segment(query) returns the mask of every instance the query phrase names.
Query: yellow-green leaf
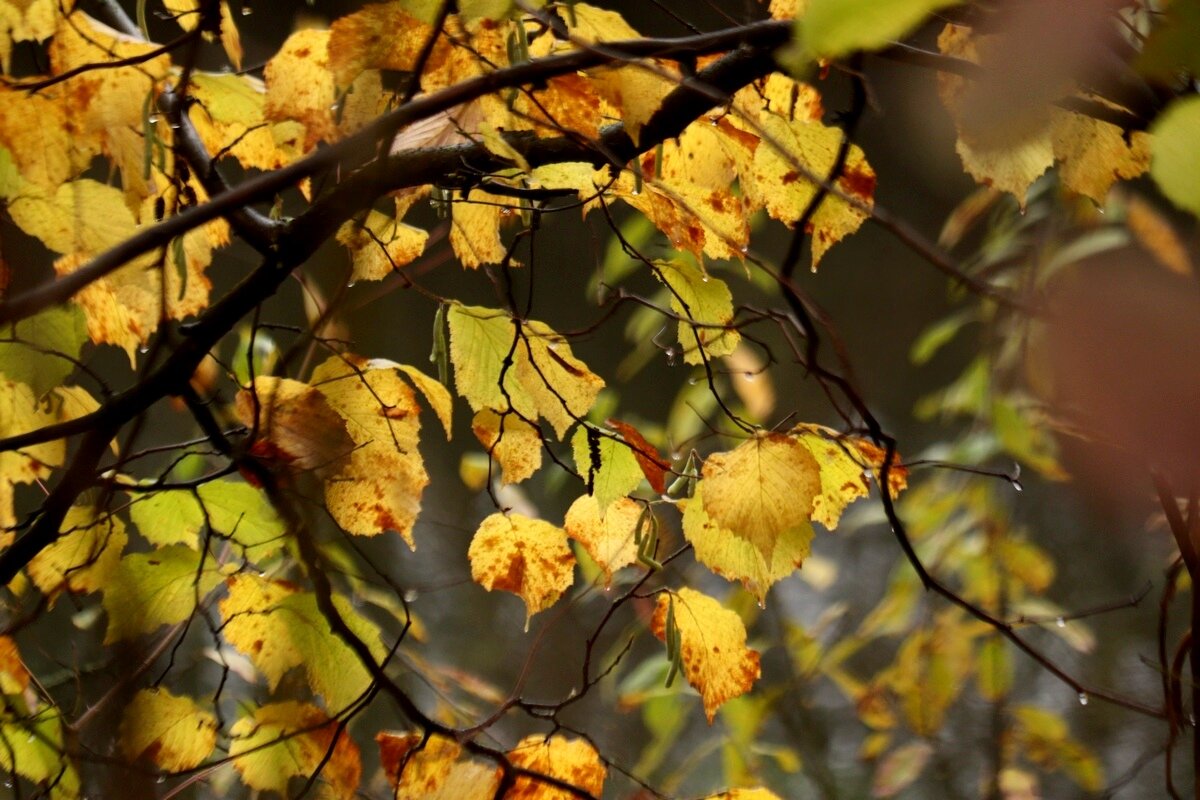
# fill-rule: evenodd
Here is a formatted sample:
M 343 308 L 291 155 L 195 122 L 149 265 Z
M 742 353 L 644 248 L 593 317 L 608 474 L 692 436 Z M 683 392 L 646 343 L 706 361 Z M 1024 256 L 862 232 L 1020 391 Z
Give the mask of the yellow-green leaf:
M 959 0 L 810 0 L 805 12 L 797 21 L 798 39 L 811 57 L 834 58 L 856 51 L 880 49 L 905 36 L 932 12 L 944 7 L 958 4 Z
M 195 612 L 197 599 L 202 601 L 221 581 L 218 566 L 210 560 L 202 563 L 202 553 L 185 545 L 176 544 L 157 548 L 152 552 L 132 554 L 122 558 L 103 587 L 103 604 L 108 621 L 105 639 L 106 644 L 154 632 L 163 626 L 182 622 Z
M 684 363 L 699 365 L 712 358 L 732 354 L 740 341 L 740 334 L 736 329 L 726 328 L 733 320 L 732 295 L 726 283 L 681 260 L 656 263 L 655 275 L 669 287 L 671 309 L 683 318 L 678 324 L 678 337 L 683 349 Z
M 596 501 L 602 517 L 611 503 L 626 496 L 640 484 L 644 476 L 642 470 L 629 445 L 617 439 L 612 432 L 581 425 L 572 438 L 572 450 L 576 467 L 590 493 Z
M 229 753 L 244 783 L 253 790 L 274 792 L 286 798 L 290 779 L 297 776 L 307 779 L 323 764 L 318 781 L 322 789 L 321 796 L 343 800 L 354 799 L 361 779 L 361 755 L 353 738 L 338 730 L 337 722 L 314 705 L 288 701 L 259 707 L 232 726 Z M 335 741 L 335 732 L 341 733 Z
M 1200 98 L 1189 97 L 1174 101 L 1156 120 L 1150 129 L 1153 137 L 1150 173 L 1164 194 L 1179 207 L 1200 217 L 1200 149 L 1197 144 L 1200 139 Z
M 168 773 L 189 770 L 201 764 L 212 752 L 216 745 L 217 721 L 213 714 L 207 711 L 192 697 L 175 695 L 165 689 L 140 689 L 124 709 L 119 731 L 121 750 L 128 759 L 135 761 L 144 756 Z

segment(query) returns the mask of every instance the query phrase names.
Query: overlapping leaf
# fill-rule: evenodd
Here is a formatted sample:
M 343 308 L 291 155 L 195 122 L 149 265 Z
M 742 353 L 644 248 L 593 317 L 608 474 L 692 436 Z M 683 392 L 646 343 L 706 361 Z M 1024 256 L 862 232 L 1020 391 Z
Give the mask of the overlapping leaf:
M 612 502 L 629 495 L 643 480 L 643 472 L 629 445 L 618 439 L 610 432 L 588 426 L 580 426 L 572 438 L 572 450 L 576 468 L 589 492 L 595 499 L 602 517 Z
M 128 539 L 123 521 L 115 515 L 101 512 L 89 506 L 73 506 L 67 513 L 60 528 L 60 536 L 30 560 L 27 569 L 32 582 L 53 601 L 62 592 L 89 593 L 101 590 L 110 584 Z
M 540 431 L 514 414 L 501 415 L 485 407 L 476 414 L 472 423 L 474 433 L 487 452 L 501 466 L 501 482 L 508 484 L 520 483 L 530 477 L 541 467 L 543 445 Z
M 307 778 L 317 773 L 318 766 L 323 765 L 319 779 L 324 796 L 341 800 L 350 800 L 356 795 L 362 772 L 360 751 L 352 738 L 340 732 L 336 722 L 315 706 L 292 701 L 264 705 L 236 721 L 231 730 L 232 740 L 229 750 L 234 766 L 247 786 L 258 791 L 272 791 L 286 797 L 290 780 L 297 776 Z
M 507 754 L 511 763 L 534 773 L 551 776 L 595 797 L 601 796 L 606 776 L 606 769 L 593 747 L 583 739 L 568 739 L 558 735 L 547 737 L 534 734 L 523 739 Z M 562 789 L 553 787 L 530 776 L 520 776 L 505 796 L 506 800 L 567 800 L 577 796 Z
M 191 769 L 202 763 L 215 749 L 217 734 L 217 722 L 213 714 L 205 710 L 192 697 L 176 695 L 165 689 L 150 690 L 142 689 L 136 693 L 123 712 L 119 730 L 120 747 L 125 756 L 132 761 L 145 757 L 167 772 L 177 772 Z
M 195 613 L 197 601 L 203 601 L 221 581 L 221 574 L 214 563 L 204 560 L 201 552 L 179 544 L 159 547 L 152 552 L 131 554 L 120 559 L 102 586 L 104 607 L 108 622 L 105 637 L 106 644 L 156 632 L 162 626 L 183 622 Z
M 501 776 L 498 767 L 463 758 L 461 747 L 452 740 L 436 734 L 426 737 L 417 733 L 399 734 L 381 731 L 376 737 L 384 770 L 388 780 L 390 796 L 398 800 L 486 800 L 493 797 Z
M 596 496 L 585 495 L 578 498 L 567 511 L 564 524 L 567 535 L 579 542 L 604 573 L 606 583 L 610 583 L 616 571 L 637 561 L 638 549 L 635 539 L 635 530 L 644 507 L 626 496 L 616 500 L 602 512 Z

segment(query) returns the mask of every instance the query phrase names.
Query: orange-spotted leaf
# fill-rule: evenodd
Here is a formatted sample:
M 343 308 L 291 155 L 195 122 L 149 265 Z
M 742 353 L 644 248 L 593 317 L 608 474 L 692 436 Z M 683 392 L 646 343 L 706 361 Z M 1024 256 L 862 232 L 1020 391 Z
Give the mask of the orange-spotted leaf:
M 702 481 L 696 495 L 687 501 L 682 523 L 684 536 L 692 544 L 695 558 L 715 573 L 730 580 L 740 581 L 747 590 L 763 601 L 770 587 L 799 569 L 810 552 L 810 544 L 814 534 L 811 524 L 806 520 L 781 532 L 769 553 L 762 552 L 749 541 L 718 525 L 705 513 Z
M 333 75 L 330 71 L 329 54 L 330 31 L 309 28 L 297 31 L 290 36 L 262 70 L 266 88 L 264 116 L 272 122 L 294 121 L 305 125 L 303 147 L 305 151 L 312 149 L 318 141 L 333 139 L 336 133 L 333 111 L 336 95 Z
M 427 231 L 400 222 L 398 217 L 371 210 L 364 222 L 350 221 L 343 224 L 337 234 L 337 240 L 349 249 L 352 257 L 351 281 L 376 281 L 384 278 L 413 261 L 424 251 L 428 236 Z
M 10 636 L 0 636 L 0 693 L 7 695 L 23 693 L 30 683 L 30 675 L 22 660 L 15 641 Z
M 673 594 L 675 624 L 680 635 L 683 672 L 690 685 L 700 693 L 708 722 L 712 723 L 717 709 L 728 700 L 748 692 L 760 675 L 759 652 L 746 647 L 746 629 L 740 617 L 734 612 L 726 609 L 716 600 L 696 590 L 682 588 Z M 671 595 L 661 593 L 651 623 L 651 631 L 661 640 L 666 641 L 667 618 Z
M 511 763 L 532 773 L 550 776 L 594 797 L 601 797 L 606 776 L 606 769 L 595 749 L 584 739 L 570 739 L 556 735 L 548 737 L 535 734 L 522 739 L 508 754 Z M 550 785 L 531 775 L 523 775 L 517 778 L 513 786 L 504 796 L 505 800 L 570 800 L 578 795 Z
M 819 425 L 801 424 L 794 427 L 788 434 L 809 449 L 819 466 L 821 488 L 813 502 L 812 519 L 831 531 L 835 528 L 843 511 L 851 502 L 868 495 L 870 486 L 868 474 L 878 478 L 886 451 L 866 440 L 852 436 L 845 436 Z M 889 469 L 888 480 L 893 497 L 907 486 L 907 471 L 900 463 L 899 455 L 895 455 Z
M 521 482 L 532 476 L 541 467 L 543 445 L 540 431 L 513 413 L 502 415 L 486 407 L 477 413 L 472 422 L 473 431 L 488 453 L 501 466 L 501 481 L 507 485 Z
M 398 531 L 410 547 L 414 546 L 412 529 L 421 507 L 421 497 L 429 478 L 419 451 L 420 409 L 413 391 L 400 376 L 392 362 L 374 362 L 355 356 L 348 355 L 329 359 L 314 370 L 311 383 L 324 395 L 327 402 L 345 422 L 346 430 L 355 445 L 348 463 L 325 481 L 325 499 L 330 514 L 343 529 L 354 534 L 372 536 L 390 530 Z
M 267 678 L 269 688 L 274 689 L 286 673 L 296 667 L 302 667 L 313 692 L 322 696 L 331 712 L 340 712 L 354 702 L 369 685 L 370 675 L 353 651 L 332 631 L 326 618 L 318 608 L 315 595 L 289 582 L 242 573 L 227 580 L 228 596 L 220 602 L 219 609 L 225 624 L 222 631 L 226 639 L 249 659 Z M 357 637 L 365 642 L 378 660 L 384 656 L 378 628 L 359 614 L 348 598 L 338 595 L 333 600 L 339 614 Z
M 352 800 L 356 795 L 362 772 L 360 751 L 352 738 L 340 729 L 337 721 L 315 706 L 293 700 L 258 707 L 232 725 L 229 753 L 243 783 L 254 790 L 274 792 L 287 797 L 289 781 L 294 777 L 310 778 L 321 767 L 317 782 L 321 796 L 342 800 Z
M 616 500 L 602 513 L 595 496 L 585 495 L 577 499 L 567 511 L 564 524 L 567 535 L 579 542 L 604 573 L 607 586 L 616 571 L 637 561 L 638 549 L 635 539 L 635 529 L 645 506 L 625 496 Z
M 121 751 L 131 762 L 144 758 L 168 772 L 178 772 L 191 769 L 204 762 L 214 750 L 217 737 L 217 722 L 215 716 L 201 707 L 193 697 L 176 695 L 165 689 L 139 689 L 123 711 L 119 732 Z
M 654 491 L 659 494 L 666 493 L 666 473 L 671 467 L 670 462 L 662 457 L 657 449 L 647 441 L 643 435 L 633 425 L 610 417 L 606 422 L 607 426 L 617 431 L 628 444 L 646 479 Z
M 426 737 L 418 733 L 401 733 L 381 732 L 374 737 L 379 746 L 381 760 L 389 787 L 389 796 L 397 800 L 491 800 L 502 775 L 498 767 L 462 757 L 462 748 L 451 739 L 435 734 Z
M 771 558 L 778 539 L 786 531 L 806 524 L 812 513 L 815 499 L 821 490 L 820 466 L 808 448 L 792 437 L 774 433 L 758 433 L 732 451 L 710 455 L 705 461 L 700 488 L 706 514 L 715 524 L 746 540 L 767 559 Z
M 524 600 L 527 610 L 526 626 L 531 616 L 552 606 L 573 583 L 575 560 L 568 543 L 565 531 L 545 521 L 530 518 L 514 513 L 507 515 L 496 513 L 486 518 L 477 529 L 468 551 L 473 579 L 489 591 L 497 589 L 517 594 Z

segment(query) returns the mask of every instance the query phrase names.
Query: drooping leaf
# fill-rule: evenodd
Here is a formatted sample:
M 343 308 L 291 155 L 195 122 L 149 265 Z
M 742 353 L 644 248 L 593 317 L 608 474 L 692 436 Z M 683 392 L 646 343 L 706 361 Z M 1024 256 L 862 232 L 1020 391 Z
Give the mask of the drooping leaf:
M 718 707 L 728 700 L 746 693 L 760 676 L 759 653 L 746 646 L 746 629 L 740 617 L 734 612 L 724 608 L 718 601 L 698 591 L 686 587 L 674 592 L 674 619 L 681 638 L 681 656 L 684 674 L 689 684 L 701 694 L 706 717 L 711 725 Z M 661 640 L 666 641 L 668 608 L 671 600 L 667 593 L 661 593 L 651 623 L 651 631 Z
M 570 739 L 556 735 L 548 737 L 535 734 L 522 739 L 507 755 L 513 764 L 537 774 L 549 775 L 596 797 L 601 796 L 607 771 L 598 754 L 586 740 Z M 520 776 L 505 796 L 506 800 L 568 800 L 576 796 L 562 789 L 553 787 L 530 776 Z
M 78 359 L 83 344 L 87 337 L 84 316 L 76 306 L 57 306 L 24 319 L 14 325 L 0 328 L 0 373 L 9 379 L 29 385 L 38 399 L 62 383 L 77 368 L 73 360 Z
M 779 537 L 786 531 L 807 524 L 814 508 L 814 499 L 821 490 L 820 467 L 808 448 L 793 438 L 782 434 L 758 433 L 732 451 L 714 454 L 706 459 L 702 472 L 701 490 L 705 512 L 715 524 L 746 540 L 767 559 L 771 557 Z
M 388 781 L 390 796 L 398 800 L 486 800 L 493 797 L 501 777 L 499 768 L 476 761 L 462 758 L 462 748 L 452 740 L 436 734 L 426 737 L 418 733 L 400 734 L 381 731 L 375 738 L 380 748 L 381 761 Z
M 197 600 L 203 601 L 222 580 L 217 565 L 210 560 L 202 561 L 203 553 L 187 546 L 175 544 L 159 547 L 150 552 L 130 554 L 121 559 L 103 586 L 103 604 L 108 622 L 105 637 L 105 645 L 142 635 L 153 633 L 163 626 L 181 623 L 195 612 Z
M 872 789 L 872 796 L 878 798 L 888 798 L 894 796 L 909 786 L 920 776 L 933 753 L 933 748 L 927 741 L 916 741 L 897 748 L 885 756 L 876 769 Z
M 475 533 L 468 551 L 473 579 L 489 591 L 497 589 L 517 594 L 524 600 L 527 610 L 526 625 L 533 615 L 552 606 L 573 583 L 575 559 L 568 544 L 565 531 L 547 522 L 512 513 L 508 515 L 497 513 L 486 518 Z
M 203 709 L 194 698 L 173 694 L 164 688 L 139 690 L 123 711 L 119 732 L 121 750 L 127 759 L 134 761 L 144 757 L 167 772 L 178 772 L 191 769 L 199 765 L 214 751 L 217 737 L 217 722 L 213 714 Z
M 819 466 L 821 491 L 813 499 L 812 519 L 831 531 L 835 528 L 844 509 L 852 502 L 868 495 L 870 486 L 867 476 L 872 475 L 878 479 L 886 451 L 866 440 L 851 436 L 843 436 L 830 429 L 810 424 L 799 424 L 788 433 L 809 450 Z M 907 470 L 900 464 L 898 454 L 889 470 L 888 480 L 893 497 L 907 486 Z
M 362 768 L 360 752 L 352 738 L 343 731 L 335 738 L 338 723 L 315 706 L 292 701 L 259 706 L 232 726 L 229 753 L 242 780 L 251 789 L 274 792 L 287 797 L 289 780 L 297 775 L 306 778 L 316 773 L 318 765 L 323 765 L 318 779 L 326 796 L 340 800 L 352 800 L 359 786 Z
M 30 674 L 22 660 L 15 641 L 9 636 L 0 636 L 0 693 L 7 695 L 18 694 L 25 691 L 30 682 Z
M 317 606 L 316 597 L 291 583 L 247 574 L 239 574 L 227 580 L 228 596 L 218 604 L 224 623 L 223 634 L 230 643 L 249 658 L 267 679 L 269 687 L 273 690 L 285 674 L 294 667 L 302 666 L 313 692 L 322 696 L 330 712 L 340 712 L 357 699 L 370 683 L 370 675 L 354 653 L 334 632 Z M 355 611 L 348 599 L 340 595 L 334 597 L 335 607 L 352 631 L 369 646 L 376 659 L 382 659 L 383 651 L 378 628 Z
M 614 573 L 622 567 L 635 563 L 638 559 L 638 549 L 635 539 L 635 529 L 642 514 L 643 506 L 635 501 L 626 497 L 616 499 L 602 514 L 597 498 L 590 495 L 584 495 L 575 500 L 566 513 L 564 524 L 567 535 L 579 542 L 604 573 L 606 584 L 610 583 Z
M 620 498 L 624 498 L 641 483 L 643 476 L 641 468 L 628 445 L 614 437 L 612 433 L 588 426 L 579 426 L 572 438 L 572 450 L 576 468 L 589 492 L 595 498 L 601 517 L 605 514 L 608 506 Z
M 683 517 L 683 535 L 692 544 L 696 559 L 715 573 L 730 580 L 740 581 L 747 590 L 763 601 L 771 586 L 795 572 L 809 555 L 811 541 L 814 534 L 810 523 L 805 521 L 781 532 L 769 554 L 765 554 L 748 540 L 718 525 L 705 513 L 702 481 L 696 495 L 687 501 Z
M 682 261 L 670 261 L 656 264 L 656 276 L 670 287 L 671 309 L 683 318 L 678 325 L 678 336 L 683 349 L 684 363 L 697 365 L 706 363 L 713 358 L 730 354 L 736 349 L 740 341 L 740 335 L 736 329 L 728 328 L 733 318 L 732 294 L 724 281 L 709 275 Z
M 473 432 L 489 454 L 501 467 L 501 482 L 508 484 L 520 483 L 533 475 L 542 465 L 542 439 L 538 430 L 513 413 L 501 415 L 485 407 L 476 414 L 472 423 Z

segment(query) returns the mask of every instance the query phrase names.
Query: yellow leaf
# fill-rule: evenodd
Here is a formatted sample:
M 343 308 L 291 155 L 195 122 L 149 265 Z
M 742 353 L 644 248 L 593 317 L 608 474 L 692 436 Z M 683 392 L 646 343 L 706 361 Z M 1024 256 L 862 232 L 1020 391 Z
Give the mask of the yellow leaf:
M 388 361 L 379 369 L 374 363 L 355 356 L 332 357 L 314 370 L 312 385 L 319 389 L 331 406 L 346 421 L 346 429 L 356 446 L 347 465 L 326 481 L 325 494 L 328 510 L 341 527 L 350 533 L 373 536 L 394 529 L 413 547 L 412 529 L 421 506 L 421 496 L 429 479 L 418 449 L 420 425 L 419 408 L 412 389 L 403 381 Z
M 337 240 L 350 250 L 352 257 L 351 281 L 370 280 L 381 280 L 419 257 L 425 248 L 429 232 L 399 222 L 399 218 L 389 216 L 377 211 L 371 210 L 366 221 L 361 225 L 354 221 L 348 221 L 342 225 L 337 234 Z
M 572 438 L 572 449 L 576 467 L 591 495 L 595 498 L 601 517 L 605 514 L 609 505 L 619 499 L 624 498 L 640 484 L 644 476 L 642 470 L 629 445 L 615 437 L 611 431 L 581 425 Z
M 316 471 L 319 475 L 338 469 L 350 455 L 355 446 L 346 429 L 346 422 L 332 409 L 321 391 L 300 381 L 270 376 L 256 377 L 252 388 L 239 391 L 234 402 L 238 419 L 258 435 L 252 453 L 270 464 L 302 471 Z
M 713 358 L 734 353 L 740 341 L 740 334 L 736 329 L 724 327 L 730 325 L 733 319 L 732 295 L 726 283 L 681 260 L 656 263 L 655 275 L 670 288 L 670 308 L 683 318 L 678 324 L 678 337 L 683 349 L 684 363 L 697 365 L 704 364 Z
M 201 764 L 212 752 L 216 745 L 217 731 L 216 717 L 201 707 L 192 697 L 175 695 L 164 689 L 141 689 L 133 697 L 123 711 L 119 732 L 121 751 L 132 762 L 144 757 L 168 773 L 189 770 Z
M 569 133 L 574 136 L 580 136 L 589 141 L 598 137 L 600 125 L 603 119 L 601 112 L 601 100 L 591 82 L 585 77 L 576 73 L 549 78 L 542 87 L 518 94 L 514 106 L 514 112 L 532 121 L 534 131 L 540 136 L 559 136 Z
M 8 209 L 14 221 L 23 231 L 37 238 L 50 250 L 60 254 L 83 253 L 91 255 L 105 251 L 132 236 L 136 228 L 134 215 L 125 204 L 122 191 L 89 178 L 59 184 L 52 192 L 43 192 L 30 184 L 27 192 L 11 200 Z
M 0 6 L 0 69 L 7 75 L 10 71 L 10 60 L 13 43 L 29 41 L 42 42 L 54 34 L 59 6 L 58 0 L 5 0 Z
M 516 321 L 502 310 L 456 305 L 449 309 L 450 354 L 455 370 L 455 384 L 459 395 L 465 398 L 476 412 L 486 408 L 501 412 L 511 408 L 529 420 L 546 417 L 560 439 L 575 421 L 589 411 L 604 382 L 575 357 L 565 339 L 543 323 L 532 320 Z
M 498 264 L 504 261 L 507 250 L 500 239 L 499 230 L 502 222 L 513 217 L 512 200 L 480 190 L 474 190 L 467 194 L 456 191 L 451 207 L 450 243 L 461 264 L 468 268 L 476 268 L 485 264 Z M 518 265 L 517 261 L 509 261 L 509 265 Z
M 683 588 L 674 593 L 674 619 L 681 638 L 681 656 L 684 674 L 688 681 L 701 695 L 707 720 L 711 724 L 718 707 L 728 700 L 748 692 L 760 675 L 759 653 L 746 647 L 746 630 L 741 618 L 734 612 L 723 608 L 717 600 L 689 588 Z M 666 623 L 671 596 L 664 592 L 659 595 L 651 626 L 654 635 L 665 642 Z
M 232 726 L 229 753 L 244 783 L 253 790 L 274 792 L 287 797 L 289 780 L 296 775 L 308 779 L 322 765 L 319 780 L 326 790 L 324 796 L 345 800 L 354 798 L 361 779 L 361 759 L 359 749 L 351 737 L 340 731 L 336 722 L 315 706 L 292 701 L 261 706 L 239 720 Z M 335 741 L 335 732 L 341 733 Z
M 619 116 L 634 144 L 638 143 L 641 129 L 656 113 L 665 99 L 682 81 L 682 76 L 672 62 L 647 59 L 616 68 L 603 67 L 590 73 L 594 89 L 601 98 L 619 111 Z
M 32 94 L 26 91 L 2 86 L 0 90 L 0 142 L 9 152 L 20 172 L 20 179 L 33 184 L 43 191 L 48 193 L 71 178 L 74 171 L 72 161 L 72 140 L 67 110 L 57 96 L 42 93 Z M 37 124 L 29 124 L 31 119 L 37 120 Z
M 51 605 L 62 591 L 85 594 L 101 590 L 109 586 L 128 539 L 123 521 L 111 513 L 100 513 L 93 507 L 73 506 L 67 513 L 60 528 L 60 536 L 30 561 L 27 568 L 31 580 L 48 598 Z
M 921 630 L 909 635 L 900 647 L 890 677 L 890 685 L 901 702 L 905 717 L 914 732 L 922 736 L 929 736 L 939 732 L 951 704 L 959 695 L 971 667 L 970 643 L 959 626 L 947 617 L 941 617 L 932 629 Z
M 263 81 L 244 75 L 197 72 L 192 75 L 191 95 L 198 100 L 189 108 L 189 117 L 209 152 L 227 154 L 238 160 L 244 167 L 267 170 L 285 165 L 291 158 L 286 146 L 286 124 L 270 125 L 265 116 L 266 97 Z
M 845 507 L 855 500 L 868 495 L 870 486 L 867 477 L 868 472 L 878 475 L 885 451 L 862 439 L 842 435 L 832 429 L 810 424 L 799 424 L 788 433 L 810 450 L 820 468 L 821 492 L 814 497 L 812 519 L 831 531 L 835 528 Z M 906 486 L 907 472 L 899 463 L 898 454 L 889 472 L 889 482 L 894 497 Z
M 782 800 L 779 796 L 769 790 L 762 788 L 735 788 L 725 792 L 709 796 L 703 800 Z
M 216 563 L 201 561 L 205 554 L 183 545 L 170 545 L 145 553 L 131 554 L 121 559 L 102 588 L 102 601 L 108 620 L 104 643 L 108 644 L 157 631 L 161 626 L 181 623 L 195 612 L 197 600 L 202 600 L 222 581 Z
M 538 774 L 549 775 L 595 797 L 601 797 L 606 776 L 606 769 L 593 747 L 583 739 L 569 739 L 556 735 L 547 737 L 536 734 L 523 738 L 507 755 L 512 764 Z M 530 776 L 519 776 L 505 795 L 505 800 L 570 800 L 577 795 L 548 785 Z
M 1013 733 L 1023 754 L 1030 760 L 1046 769 L 1064 771 L 1071 779 L 1088 792 L 1098 792 L 1105 786 L 1104 768 L 1090 750 L 1070 736 L 1067 726 L 1062 717 L 1052 712 L 1031 706 L 1016 706 L 1013 711 Z
M 746 540 L 767 559 L 771 557 L 779 537 L 786 531 L 807 524 L 821 486 L 819 466 L 807 447 L 786 435 L 763 432 L 757 434 L 734 450 L 709 456 L 703 467 L 701 489 L 705 511 L 715 524 Z
M 602 514 L 596 498 L 590 495 L 585 495 L 576 499 L 566 513 L 564 525 L 567 535 L 580 543 L 591 557 L 604 572 L 606 585 L 610 584 L 613 574 L 621 568 L 634 563 L 638 560 L 638 550 L 635 540 L 635 529 L 644 507 L 635 501 L 626 497 L 616 499 Z
M 354 653 L 332 630 L 317 606 L 315 596 L 291 583 L 243 573 L 227 580 L 228 595 L 218 606 L 225 622 L 223 633 L 228 642 L 246 655 L 265 676 L 272 692 L 287 671 L 302 665 L 312 691 L 322 696 L 329 710 L 339 712 L 353 703 L 370 684 L 370 675 Z M 359 638 L 367 643 L 376 659 L 383 659 L 383 651 L 376 626 L 359 615 L 348 598 L 338 595 L 333 599 L 340 615 Z
M 0 530 L 16 524 L 12 508 L 12 488 L 15 483 L 30 483 L 50 475 L 50 466 L 61 466 L 65 453 L 65 443 L 61 440 L 12 451 L 0 452 Z M 46 404 L 39 402 L 31 388 L 23 383 L 9 380 L 0 372 L 0 438 L 26 433 L 57 421 L 54 415 L 47 410 Z M 0 544 L 4 544 L 5 534 L 11 539 L 12 533 L 0 531 Z
M 824 181 L 834 165 L 844 134 L 839 128 L 826 126 L 818 121 L 790 120 L 768 113 L 760 118 L 765 140 L 754 150 L 752 182 L 742 182 L 748 198 L 753 204 L 764 206 L 770 216 L 791 225 L 797 222 L 816 194 L 817 187 L 805 173 Z M 839 197 L 827 196 L 812 216 L 812 266 L 815 270 L 824 253 L 834 244 L 859 229 L 867 214 Z M 869 208 L 872 204 L 877 177 L 859 147 L 851 145 L 844 167 L 834 185 L 843 193 Z
M 569 33 L 583 42 L 591 43 L 639 39 L 641 35 L 626 22 L 618 12 L 600 8 L 590 4 L 581 2 L 573 4 L 571 12 L 565 15 L 568 25 Z
M 1120 128 L 1110 123 L 1060 109 L 1053 109 L 1051 133 L 1053 150 L 1058 164 L 1059 176 L 1066 187 L 1091 199 L 1099 205 L 1103 205 L 1109 190 L 1116 181 L 1133 179 L 1145 173 L 1150 167 L 1151 137 L 1144 132 L 1133 132 L 1128 142 Z
M 540 432 L 514 414 L 500 415 L 490 409 L 485 408 L 476 413 L 472 423 L 473 431 L 490 456 L 500 465 L 502 483 L 511 484 L 522 482 L 534 474 L 542 465 L 542 441 Z
M 18 718 L 10 709 L 0 714 L 0 758 L 0 768 L 9 774 L 14 773 L 28 779 L 40 788 L 35 791 L 51 800 L 78 800 L 81 796 L 79 775 L 66 754 L 64 743 L 64 722 L 56 708 L 44 708 L 27 718 Z
M 369 4 L 354 13 L 339 18 L 332 23 L 329 39 L 329 67 L 339 87 L 349 86 L 364 69 L 384 69 L 392 71 L 410 72 L 415 68 L 417 57 L 433 30 L 430 25 L 411 16 L 404 3 L 394 1 Z M 445 58 L 450 45 L 443 35 L 436 44 L 430 60 Z
M 499 768 L 471 760 L 461 759 L 462 748 L 451 739 L 435 734 L 426 737 L 419 733 L 400 734 L 381 732 L 374 737 L 380 748 L 381 761 L 389 784 L 389 796 L 396 800 L 490 800 L 498 787 L 501 775 Z
M 410 365 L 374 359 L 368 363 L 377 367 L 390 366 L 403 372 L 428 401 L 443 427 L 447 440 L 452 439 L 452 419 L 453 399 L 446 387 L 437 380 L 418 369 Z
M 858 50 L 877 50 L 904 38 L 935 10 L 956 4 L 961 0 L 868 0 L 864 2 L 846 2 L 842 0 L 810 0 L 806 11 L 796 29 L 799 42 L 809 56 L 833 59 Z
M 497 589 L 517 594 L 524 600 L 527 610 L 526 626 L 533 615 L 552 606 L 573 583 L 575 560 L 568 543 L 565 531 L 545 521 L 533 519 L 514 513 L 507 515 L 496 513 L 486 518 L 480 525 L 473 538 L 468 551 L 473 579 L 489 591 Z
M 919 778 L 933 752 L 933 747 L 927 741 L 916 741 L 897 748 L 884 757 L 876 769 L 872 789 L 872 796 L 878 798 L 886 798 L 894 796 Z
M 333 140 L 336 130 L 332 110 L 335 100 L 334 78 L 330 70 L 328 51 L 330 32 L 325 30 L 303 29 L 292 34 L 265 66 L 263 74 L 267 89 L 264 112 L 267 119 L 278 122 L 288 120 L 300 122 L 305 126 L 304 151 L 310 150 L 319 140 Z
M 725 362 L 729 370 L 729 380 L 734 390 L 745 406 L 747 412 L 752 419 L 761 422 L 771 416 L 776 404 L 776 393 L 771 375 L 767 370 L 767 365 L 757 351 L 743 342 L 732 353 L 725 357 Z
M 811 525 L 805 521 L 794 527 L 786 529 L 778 536 L 771 551 L 765 555 L 749 541 L 718 525 L 705 513 L 703 499 L 704 493 L 701 487 L 694 497 L 687 501 L 682 523 L 684 536 L 693 546 L 695 558 L 715 573 L 730 580 L 737 580 L 762 602 L 771 586 L 795 572 L 809 555 L 813 531 Z
M 228 0 L 220 0 L 220 42 L 235 71 L 240 71 L 242 67 L 242 60 L 244 53 L 239 33 Z

